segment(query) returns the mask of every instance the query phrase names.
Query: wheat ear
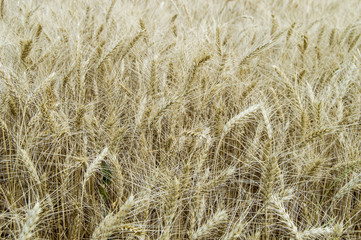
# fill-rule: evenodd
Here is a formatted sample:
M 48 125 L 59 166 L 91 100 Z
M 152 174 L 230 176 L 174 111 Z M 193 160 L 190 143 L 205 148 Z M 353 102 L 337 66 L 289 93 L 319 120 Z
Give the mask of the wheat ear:
M 223 223 L 227 220 L 228 216 L 226 211 L 224 210 L 218 210 L 213 216 L 196 231 L 190 238 L 195 240 L 198 239 L 202 239 L 208 237 Z
M 4 17 L 4 7 L 5 3 L 4 5 L 5 0 L 1 0 L 0 5 L 0 16 L 2 20 Z
M 254 112 L 261 106 L 260 104 L 256 104 L 241 112 L 229 120 L 224 126 L 216 152 L 215 156 L 217 157 L 218 156 L 221 145 L 222 142 L 227 133 L 235 126 L 241 123 L 242 123 L 245 118 L 245 117 Z
M 163 240 L 170 239 L 172 234 L 171 230 L 173 226 L 173 222 L 176 216 L 179 205 L 180 191 L 180 182 L 177 177 L 175 177 L 171 184 L 169 191 L 169 195 L 167 197 L 166 209 L 164 219 L 165 217 L 165 223 L 166 225 L 162 234 L 159 239 Z
M 22 149 L 18 150 L 20 151 L 23 162 L 26 168 L 30 174 L 31 177 L 35 182 L 38 186 L 41 186 L 41 181 L 36 168 L 27 151 L 26 151 Z
M 30 52 L 32 48 L 32 45 L 33 41 L 31 40 L 27 40 L 25 41 L 21 41 L 21 60 L 24 62 L 26 62 L 26 59 Z
M 244 236 L 243 232 L 246 224 L 243 220 L 243 218 L 241 218 L 235 225 L 232 230 L 225 235 L 223 239 L 226 240 L 235 240 L 241 238 L 239 237 L 244 237 Z
M 190 70 L 189 69 L 189 73 L 185 88 L 185 94 L 187 94 L 189 92 L 190 88 L 192 85 L 196 75 L 197 71 L 200 67 L 203 64 L 208 61 L 211 57 L 210 55 L 205 55 L 195 61 L 194 62 Z
M 116 214 L 112 213 L 108 214 L 100 223 L 93 232 L 91 239 L 94 240 L 106 240 L 119 228 L 126 231 L 130 231 L 133 230 L 131 228 L 127 228 L 127 230 L 123 227 L 123 228 L 120 226 L 121 222 L 129 212 L 135 202 L 132 194 Z
M 83 187 L 84 189 L 85 185 L 90 178 L 98 169 L 101 164 L 101 162 L 105 157 L 108 153 L 108 148 L 106 147 L 97 157 L 96 159 L 92 161 L 90 165 L 88 167 L 86 172 L 84 176 L 83 183 Z
M 28 211 L 26 217 L 26 221 L 18 238 L 18 240 L 29 240 L 33 238 L 34 232 L 34 231 L 39 220 L 40 216 L 39 216 L 42 210 L 39 202 L 37 202 L 32 209 Z
M 116 0 L 112 0 L 111 4 L 110 5 L 106 14 L 105 21 L 106 22 L 108 22 L 110 16 L 114 6 L 116 2 Z
M 325 237 L 332 234 L 335 231 L 330 227 L 315 227 L 308 230 L 302 232 L 301 235 L 301 239 L 320 239 L 323 237 Z
M 353 178 L 342 187 L 341 188 L 337 193 L 334 198 L 334 202 L 340 201 L 339 200 L 352 190 L 356 188 L 354 187 L 358 187 L 358 186 L 361 181 L 361 174 L 354 174 Z
M 301 234 L 298 230 L 297 226 L 296 226 L 288 212 L 286 210 L 282 202 L 282 199 L 274 195 L 273 194 L 270 200 L 273 206 L 273 209 L 278 216 L 280 217 L 281 221 L 287 230 L 289 231 L 293 238 L 300 240 L 302 239 Z

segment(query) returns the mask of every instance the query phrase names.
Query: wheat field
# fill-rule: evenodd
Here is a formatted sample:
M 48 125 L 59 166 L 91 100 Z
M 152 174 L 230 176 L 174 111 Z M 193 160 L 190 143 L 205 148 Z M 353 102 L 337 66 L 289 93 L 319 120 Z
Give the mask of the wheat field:
M 361 73 L 361 4 L 358 0 L 80 0 L 0 0 L 0 239 L 90 239 L 94 240 L 127 239 L 220 239 L 224 240 L 321 239 L 361 239 Z

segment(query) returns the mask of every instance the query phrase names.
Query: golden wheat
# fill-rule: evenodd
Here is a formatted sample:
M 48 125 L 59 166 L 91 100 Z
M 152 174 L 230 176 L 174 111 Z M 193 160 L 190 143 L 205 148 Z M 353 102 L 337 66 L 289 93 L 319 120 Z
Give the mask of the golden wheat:
M 86 0 L 76 1 L 1 1 L 0 6 L 0 156 L 0 239 L 246 239 L 360 239 L 361 216 L 360 191 L 361 161 L 360 157 L 361 67 L 359 14 L 361 7 L 358 0 L 340 1 L 264 1 L 192 0 L 176 1 Z

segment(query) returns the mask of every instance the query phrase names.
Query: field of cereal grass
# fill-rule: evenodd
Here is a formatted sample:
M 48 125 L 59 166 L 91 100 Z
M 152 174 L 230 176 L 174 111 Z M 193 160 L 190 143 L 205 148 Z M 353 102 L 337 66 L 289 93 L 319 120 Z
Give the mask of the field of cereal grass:
M 360 156 L 361 112 L 361 17 L 361 3 L 357 0 L 211 0 L 207 1 L 195 0 L 36 0 L 22 1 L 0 0 L 0 239 L 191 239 L 260 239 L 361 239 L 361 160 Z

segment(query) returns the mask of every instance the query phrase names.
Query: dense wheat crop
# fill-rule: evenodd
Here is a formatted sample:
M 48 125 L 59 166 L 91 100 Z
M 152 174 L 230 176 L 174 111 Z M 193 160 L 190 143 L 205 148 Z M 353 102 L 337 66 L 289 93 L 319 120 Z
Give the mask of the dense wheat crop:
M 23 0 L 0 0 L 0 239 L 224 239 L 361 239 L 361 71 L 361 3 L 357 0 L 120 0 Z

